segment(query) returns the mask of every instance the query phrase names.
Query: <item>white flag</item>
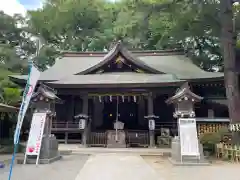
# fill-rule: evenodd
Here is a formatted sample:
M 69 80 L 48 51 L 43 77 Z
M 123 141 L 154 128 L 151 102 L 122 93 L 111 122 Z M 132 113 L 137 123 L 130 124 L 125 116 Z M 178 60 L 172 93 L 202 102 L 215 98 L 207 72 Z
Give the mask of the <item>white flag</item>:
M 38 80 L 40 76 L 40 71 L 32 64 L 30 69 L 30 73 L 29 74 L 28 79 L 24 92 L 22 100 L 22 103 L 19 111 L 17 124 L 14 136 L 14 144 L 18 144 L 19 140 L 19 137 L 21 129 L 23 122 L 24 117 L 25 115 L 30 101 L 35 88 Z

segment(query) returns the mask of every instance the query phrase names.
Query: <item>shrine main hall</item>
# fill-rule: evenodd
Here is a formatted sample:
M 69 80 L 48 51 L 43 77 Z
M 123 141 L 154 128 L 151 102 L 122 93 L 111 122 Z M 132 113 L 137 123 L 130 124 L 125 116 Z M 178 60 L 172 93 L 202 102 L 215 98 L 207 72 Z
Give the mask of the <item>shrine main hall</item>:
M 223 74 L 218 72 L 207 72 L 196 66 L 186 54 L 180 50 L 144 51 L 130 51 L 125 48 L 123 44 L 119 42 L 108 52 L 65 52 L 60 59 L 56 60 L 55 64 L 41 74 L 39 82 L 53 89 L 57 97 L 61 99 L 61 103 L 55 101 L 54 106 L 56 115 L 52 122 L 51 132 L 56 135 L 58 139 L 66 143 L 77 142 L 81 143 L 86 146 L 96 146 L 111 147 L 111 145 L 125 147 L 141 146 L 150 147 L 170 144 L 167 139 L 178 134 L 176 114 L 190 113 L 191 118 L 196 118 L 198 134 L 216 131 L 220 128 L 227 125 L 229 121 L 226 100 Z M 27 75 L 9 76 L 12 81 L 22 86 L 26 85 Z M 187 100 L 183 108 L 178 108 L 176 101 Z M 51 98 L 47 92 L 49 88 L 41 88 L 46 92 L 41 94 L 47 98 Z M 80 119 L 85 118 L 84 127 L 80 127 Z

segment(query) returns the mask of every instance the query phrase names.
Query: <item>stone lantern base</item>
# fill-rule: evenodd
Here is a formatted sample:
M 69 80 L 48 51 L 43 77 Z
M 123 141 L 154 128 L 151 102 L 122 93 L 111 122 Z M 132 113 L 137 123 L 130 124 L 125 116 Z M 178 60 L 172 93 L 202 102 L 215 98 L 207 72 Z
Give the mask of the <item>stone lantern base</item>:
M 170 156 L 169 160 L 173 165 L 186 166 L 203 166 L 210 165 L 210 164 L 205 158 L 203 154 L 203 148 L 201 144 L 199 144 L 199 147 L 200 157 L 196 156 L 182 156 L 181 158 L 181 149 L 180 138 L 178 137 L 176 137 L 172 139 L 171 150 L 171 158 Z

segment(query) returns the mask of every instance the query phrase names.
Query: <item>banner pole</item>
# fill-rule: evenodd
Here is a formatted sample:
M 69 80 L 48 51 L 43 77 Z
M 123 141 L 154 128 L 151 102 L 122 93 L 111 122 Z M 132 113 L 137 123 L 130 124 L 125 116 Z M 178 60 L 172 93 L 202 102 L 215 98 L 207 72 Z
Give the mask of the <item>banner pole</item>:
M 8 180 L 11 180 L 12 175 L 13 167 L 15 160 L 15 158 L 18 146 L 18 143 L 15 143 L 14 146 L 14 152 L 13 153 L 11 162 L 10 167 L 9 175 Z M 18 137 L 17 142 L 19 141 L 20 130 L 19 128 L 17 133 Z
M 25 151 L 24 160 L 23 164 L 25 165 L 26 164 L 27 156 Z
M 40 75 L 40 71 L 38 71 L 38 69 L 33 66 L 33 62 L 29 62 L 29 71 L 27 83 L 23 94 L 22 101 L 18 115 L 16 129 L 14 133 L 14 149 L 12 157 L 12 160 L 10 165 L 10 169 L 9 173 L 8 180 L 11 180 L 13 168 L 17 151 L 18 145 L 19 144 L 21 128 L 24 120 L 24 118 L 33 93 Z

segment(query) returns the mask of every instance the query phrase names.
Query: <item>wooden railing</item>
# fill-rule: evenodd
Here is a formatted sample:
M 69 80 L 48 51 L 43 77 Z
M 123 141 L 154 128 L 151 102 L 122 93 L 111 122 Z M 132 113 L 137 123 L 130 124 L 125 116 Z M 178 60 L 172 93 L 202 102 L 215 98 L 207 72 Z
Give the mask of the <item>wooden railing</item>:
M 79 127 L 79 123 L 77 122 L 70 122 L 66 121 L 68 122 L 53 122 L 52 125 L 52 130 L 55 131 L 67 131 L 76 130 L 80 130 Z
M 99 131 L 95 132 L 91 132 L 88 139 L 87 144 L 90 146 L 99 146 L 106 147 L 107 145 L 107 132 L 103 131 Z
M 235 161 L 236 162 L 240 162 L 240 146 L 238 145 L 234 145 L 228 144 L 220 143 L 216 145 L 216 157 L 223 160 L 229 160 L 233 162 Z

